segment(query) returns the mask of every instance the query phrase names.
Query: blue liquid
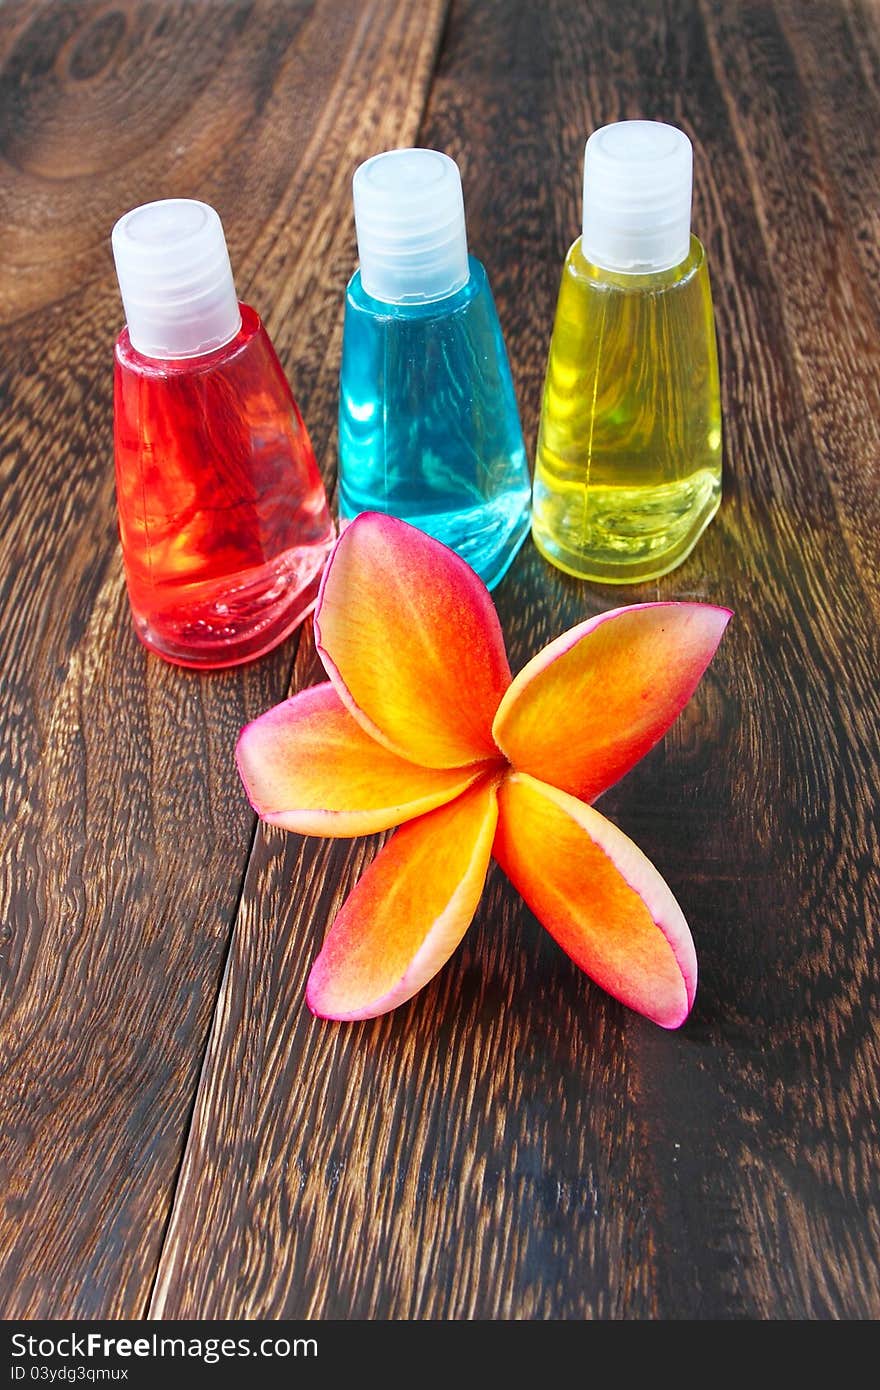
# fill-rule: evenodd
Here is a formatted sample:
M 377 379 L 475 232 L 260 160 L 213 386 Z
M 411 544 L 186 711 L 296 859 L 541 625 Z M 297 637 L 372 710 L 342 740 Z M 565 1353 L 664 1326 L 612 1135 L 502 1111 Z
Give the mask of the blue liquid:
M 339 440 L 339 509 L 344 522 L 369 509 L 407 520 L 458 552 L 491 588 L 502 578 L 529 530 L 530 483 L 528 464 L 505 346 L 486 273 L 481 263 L 471 256 L 469 282 L 455 294 L 433 303 L 392 305 L 366 295 L 357 271 L 347 289 L 340 387 Z

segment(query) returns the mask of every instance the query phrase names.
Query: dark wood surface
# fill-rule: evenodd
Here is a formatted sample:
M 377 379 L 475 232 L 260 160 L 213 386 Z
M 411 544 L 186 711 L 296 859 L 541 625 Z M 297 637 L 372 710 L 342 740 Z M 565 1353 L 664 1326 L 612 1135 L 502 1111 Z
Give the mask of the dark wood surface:
M 419 1318 L 874 1318 L 880 1315 L 878 848 L 878 423 L 880 6 L 865 0 L 488 3 L 374 0 L 370 3 L 29 3 L 0 8 L 0 196 L 2 356 L 2 858 L 0 862 L 0 1310 L 4 1316 Z M 377 843 L 308 840 L 255 826 L 230 756 L 239 724 L 318 675 L 310 628 L 259 663 L 230 674 L 196 676 L 147 657 L 130 630 L 116 538 L 112 473 L 110 349 L 121 317 L 107 238 L 116 215 L 149 197 L 191 193 L 222 211 L 241 294 L 262 309 L 332 484 L 342 287 L 356 259 L 348 187 L 353 165 L 374 150 L 414 142 L 443 147 L 462 164 L 471 248 L 489 267 L 531 442 L 560 267 L 578 227 L 583 138 L 599 123 L 642 114 L 681 123 L 696 144 L 694 226 L 710 252 L 722 368 L 726 438 L 724 505 L 690 560 L 658 583 L 624 591 L 578 584 L 547 566 L 529 543 L 496 594 L 514 669 L 562 628 L 618 602 L 673 596 L 729 604 L 736 618 L 696 696 L 664 742 L 603 800 L 603 810 L 637 841 L 669 881 L 692 924 L 702 973 L 695 1011 L 680 1033 L 665 1033 L 600 994 L 562 955 L 496 870 L 462 949 L 422 994 L 387 1018 L 355 1026 L 318 1023 L 304 1006 L 304 980 L 328 922 Z

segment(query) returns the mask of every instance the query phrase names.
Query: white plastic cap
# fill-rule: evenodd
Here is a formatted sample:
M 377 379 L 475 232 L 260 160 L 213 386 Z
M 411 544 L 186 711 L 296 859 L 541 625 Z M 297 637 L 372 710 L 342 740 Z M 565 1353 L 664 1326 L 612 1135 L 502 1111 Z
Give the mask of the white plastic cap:
M 170 199 L 149 203 L 131 210 L 118 220 L 112 231 L 112 249 L 131 342 L 136 351 L 150 358 L 183 358 L 204 354 L 225 344 L 239 332 L 241 320 L 222 223 L 216 211 L 205 203 L 187 199 Z
M 353 181 L 354 211 L 363 288 L 367 294 L 385 303 L 423 303 L 442 299 L 460 290 L 470 279 L 461 177 L 456 162 L 439 151 L 424 149 L 399 149 L 376 155 L 357 167 Z
M 595 131 L 586 142 L 582 249 L 587 259 L 595 265 L 620 273 L 643 274 L 671 268 L 685 260 L 689 252 L 693 161 L 691 142 L 683 131 L 661 122 L 634 120 L 607 125 Z

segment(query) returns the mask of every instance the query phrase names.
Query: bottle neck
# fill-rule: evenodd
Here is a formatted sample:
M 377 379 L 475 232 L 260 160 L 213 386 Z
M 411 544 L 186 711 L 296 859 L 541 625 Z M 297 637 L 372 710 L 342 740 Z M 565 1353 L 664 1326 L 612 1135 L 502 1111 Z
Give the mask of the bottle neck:
M 634 293 L 648 290 L 655 292 L 678 285 L 699 271 L 705 260 L 705 250 L 697 237 L 691 234 L 687 255 L 677 264 L 666 269 L 637 273 L 624 272 L 598 265 L 589 258 L 584 248 L 582 236 L 578 238 L 570 248 L 567 259 L 567 267 L 580 279 L 592 282 L 598 286 Z
M 123 365 L 139 371 L 162 376 L 181 376 L 193 373 L 199 374 L 209 372 L 229 360 L 259 334 L 264 333 L 262 322 L 254 309 L 243 303 L 239 305 L 240 315 L 240 325 L 238 331 L 225 343 L 196 354 L 164 357 L 142 353 L 132 340 L 128 325 L 124 328 L 117 339 L 115 351 L 118 359 Z
M 234 293 L 221 303 L 207 308 L 205 312 L 192 316 L 167 313 L 167 306 L 139 308 L 134 318 L 126 322 L 133 348 L 142 356 L 155 360 L 195 361 L 223 349 L 240 334 L 242 326 L 241 310 Z
M 423 259 L 389 257 L 382 262 L 373 257 L 359 266 L 364 290 L 371 298 L 388 306 L 411 308 L 422 306 L 435 306 L 455 296 L 466 286 L 470 274 L 466 246 L 456 248 L 454 257 L 437 258 L 428 254 Z
M 470 303 L 487 279 L 483 265 L 474 256 L 468 256 L 468 276 L 464 284 L 453 292 L 436 299 L 394 303 L 379 299 L 371 295 L 365 286 L 361 267 L 354 273 L 348 287 L 347 297 L 359 310 L 368 312 L 379 318 L 413 321 L 443 317 L 458 311 Z

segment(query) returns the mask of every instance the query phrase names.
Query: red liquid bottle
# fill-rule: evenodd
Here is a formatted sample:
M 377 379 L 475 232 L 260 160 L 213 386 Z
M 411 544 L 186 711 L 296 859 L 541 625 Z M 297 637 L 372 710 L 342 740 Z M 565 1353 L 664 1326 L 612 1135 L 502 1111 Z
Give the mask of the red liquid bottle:
M 113 227 L 113 248 L 127 321 L 115 347 L 115 463 L 120 535 L 130 604 L 138 637 L 153 652 L 183 666 L 209 669 L 232 666 L 264 654 L 288 636 L 314 606 L 322 569 L 335 535 L 309 435 L 259 315 L 236 298 L 222 224 L 212 207 L 192 200 L 168 200 L 133 209 Z

